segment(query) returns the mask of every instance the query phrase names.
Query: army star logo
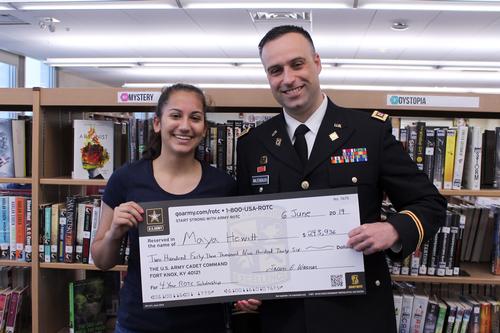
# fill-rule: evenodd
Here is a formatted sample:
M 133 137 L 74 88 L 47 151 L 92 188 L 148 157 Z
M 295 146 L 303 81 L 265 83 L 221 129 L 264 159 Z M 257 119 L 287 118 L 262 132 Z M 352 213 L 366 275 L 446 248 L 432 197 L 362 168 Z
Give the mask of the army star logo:
M 151 209 L 147 209 L 146 211 L 147 219 L 147 224 L 163 224 L 163 213 L 162 208 L 155 208 Z
M 164 232 L 166 228 L 166 234 L 169 234 L 169 228 L 168 223 L 166 227 L 165 227 L 163 219 L 163 209 L 161 208 L 149 208 L 151 209 L 146 209 L 146 228 L 147 232 Z

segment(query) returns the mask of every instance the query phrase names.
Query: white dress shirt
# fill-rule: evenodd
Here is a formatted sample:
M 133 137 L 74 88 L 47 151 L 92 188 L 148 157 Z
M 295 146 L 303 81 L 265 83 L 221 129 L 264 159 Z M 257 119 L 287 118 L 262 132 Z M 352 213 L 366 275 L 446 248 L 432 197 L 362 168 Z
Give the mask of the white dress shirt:
M 322 121 L 326 112 L 327 107 L 328 103 L 328 99 L 323 93 L 323 100 L 319 107 L 313 113 L 306 121 L 304 124 L 310 129 L 305 135 L 305 139 L 307 144 L 308 152 L 308 158 L 309 158 L 318 132 Z M 289 115 L 284 110 L 284 115 L 286 126 L 287 131 L 291 140 L 292 144 L 294 144 L 295 140 L 294 134 L 297 127 L 302 123 L 297 120 Z

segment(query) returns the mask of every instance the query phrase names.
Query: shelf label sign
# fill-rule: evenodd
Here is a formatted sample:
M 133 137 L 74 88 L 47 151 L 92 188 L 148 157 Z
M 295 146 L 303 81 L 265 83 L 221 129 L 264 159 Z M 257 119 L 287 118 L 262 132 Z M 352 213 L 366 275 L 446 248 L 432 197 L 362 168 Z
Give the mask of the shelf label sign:
M 135 92 L 117 92 L 117 102 L 121 104 L 138 104 L 136 103 L 145 104 L 143 103 L 150 104 L 156 104 L 162 92 L 153 92 L 149 91 L 145 92 L 139 92 L 133 91 Z
M 451 96 L 441 96 L 409 95 L 397 95 L 387 94 L 387 106 L 398 107 L 406 107 L 410 106 L 413 107 L 417 106 L 436 107 L 452 107 L 475 108 L 479 108 L 479 97 Z

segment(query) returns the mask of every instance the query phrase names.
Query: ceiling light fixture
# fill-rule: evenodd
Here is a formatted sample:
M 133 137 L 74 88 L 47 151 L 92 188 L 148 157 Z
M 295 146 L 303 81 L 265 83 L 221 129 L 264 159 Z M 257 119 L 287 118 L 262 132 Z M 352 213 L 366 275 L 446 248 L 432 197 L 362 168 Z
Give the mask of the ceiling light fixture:
M 311 22 L 311 13 L 309 12 L 266 12 L 258 11 L 256 12 L 250 12 L 250 14 L 252 21 L 257 23 L 262 22 L 276 21 L 287 20 L 299 22 Z
M 128 1 L 104 0 L 69 0 L 71 1 L 63 0 L 47 0 L 35 1 L 37 0 L 25 1 L 20 0 L 16 1 L 9 1 L 9 4 L 16 9 L 25 10 L 96 10 L 103 9 L 101 10 L 124 9 L 165 9 L 178 8 L 176 0 L 147 0 L 143 1 L 137 0 Z
M 215 0 L 217 1 L 205 0 L 180 0 L 183 8 L 214 9 L 255 9 L 259 8 L 276 9 L 294 9 L 298 8 L 317 9 L 330 9 L 353 8 L 353 0 L 339 0 L 333 1 L 329 0 L 311 1 L 295 1 L 291 0 L 285 1 L 276 1 L 272 2 L 265 0 L 243 1 Z
M 405 0 L 358 0 L 358 8 L 366 9 L 387 10 L 422 10 L 445 11 L 486 11 L 484 12 L 493 11 L 500 11 L 500 5 L 498 1 L 485 0 L 465 1 L 453 0 L 449 1 Z

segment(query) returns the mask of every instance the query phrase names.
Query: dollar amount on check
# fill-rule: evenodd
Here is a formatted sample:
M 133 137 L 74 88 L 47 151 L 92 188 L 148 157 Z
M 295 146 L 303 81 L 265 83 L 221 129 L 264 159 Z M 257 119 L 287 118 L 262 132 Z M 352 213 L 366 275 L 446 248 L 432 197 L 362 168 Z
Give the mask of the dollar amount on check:
M 285 193 L 269 195 L 140 203 L 145 211 L 144 222 L 139 224 L 139 240 L 143 307 L 152 308 L 223 302 L 249 298 L 270 299 L 361 294 L 365 294 L 365 284 L 363 255 L 346 246 L 349 231 L 360 224 L 358 198 L 354 188 L 329 190 L 310 191 L 305 198 L 304 193 Z

